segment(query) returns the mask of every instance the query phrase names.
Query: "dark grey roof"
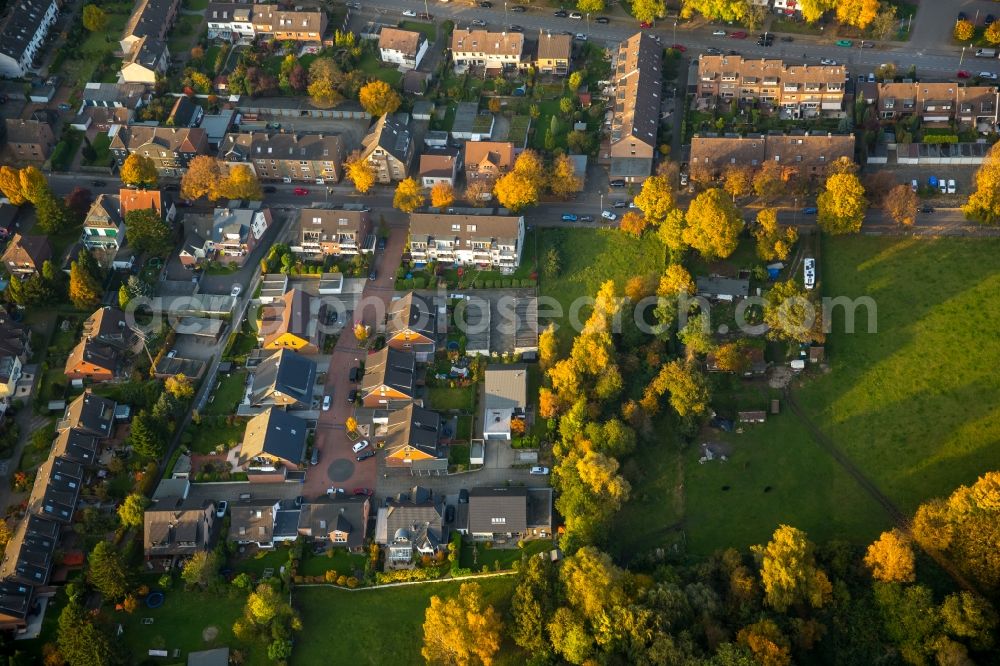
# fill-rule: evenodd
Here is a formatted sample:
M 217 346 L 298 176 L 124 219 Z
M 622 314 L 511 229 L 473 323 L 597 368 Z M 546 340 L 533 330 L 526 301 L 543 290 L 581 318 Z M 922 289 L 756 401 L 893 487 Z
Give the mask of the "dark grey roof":
M 434 457 L 442 457 L 443 451 L 439 443 L 441 416 L 436 412 L 410 404 L 390 414 L 387 425 L 387 433 L 385 447 L 390 454 L 400 447 L 409 446 Z
M 374 144 L 386 151 L 404 164 L 408 164 L 412 154 L 412 138 L 408 126 L 395 116 L 385 114 L 377 121 L 364 141 L 368 150 L 372 149 Z
M 366 521 L 365 504 L 369 498 L 354 496 L 332 501 L 320 501 L 303 505 L 299 525 L 299 531 L 308 534 L 314 539 L 328 539 L 331 532 L 335 530 L 348 533 L 348 540 L 346 546 L 353 549 L 363 545 L 366 533 Z
M 67 406 L 66 416 L 58 425 L 58 429 L 69 428 L 76 428 L 84 432 L 102 438 L 111 436 L 116 403 L 112 400 L 93 394 L 89 389 Z
M 273 537 L 292 537 L 298 535 L 298 528 L 300 520 L 300 509 L 293 509 L 291 510 L 279 510 L 275 513 L 275 517 L 273 531 Z
M 193 125 L 197 111 L 200 107 L 196 104 L 187 96 L 182 96 L 177 98 L 175 103 L 171 110 L 168 121 L 172 121 L 172 125 L 176 127 L 189 127 Z
M 167 50 L 167 45 L 166 41 L 147 37 L 125 62 L 130 63 L 138 63 L 150 69 L 155 69 Z
M 408 329 L 423 335 L 433 340 L 435 336 L 436 315 L 424 299 L 410 291 L 403 297 L 392 302 L 389 306 L 387 329 L 388 336 L 400 331 Z
M 612 157 L 609 169 L 609 177 L 613 179 L 616 178 L 633 178 L 646 177 L 651 174 L 653 161 L 652 158 L 632 157 Z
M 7 7 L 8 15 L 0 30 L 0 53 L 7 55 L 17 61 L 21 60 L 28 44 L 33 40 L 54 0 L 21 0 Z
M 374 354 L 368 356 L 362 384 L 362 392 L 367 393 L 376 389 L 383 384 L 400 391 L 412 397 L 414 388 L 415 354 L 401 351 L 387 347 Z
M 69 428 L 58 433 L 54 442 L 52 452 L 56 455 L 60 455 L 69 460 L 84 465 L 90 465 L 95 462 L 98 445 L 96 437 L 74 428 Z
M 228 666 L 229 662 L 229 647 L 213 649 L 188 653 L 187 666 Z
M 386 516 L 386 542 L 392 542 L 403 531 L 416 549 L 435 549 L 445 541 L 445 535 L 443 529 L 443 505 L 427 497 L 420 496 L 415 502 L 410 499 L 391 500 L 387 503 Z
M 749 295 L 749 279 L 737 279 L 714 276 L 712 277 L 698 277 L 696 281 L 697 292 L 699 295 L 712 296 L 729 295 L 733 296 L 746 297 Z
M 138 3 L 131 16 L 125 30 L 126 37 L 130 34 L 139 37 L 150 35 L 161 35 L 164 28 L 167 18 L 176 0 L 146 0 Z
M 259 364 L 254 375 L 251 400 L 254 405 L 261 405 L 276 392 L 292 398 L 307 408 L 311 406 L 316 375 L 316 363 L 310 359 L 293 351 L 283 349 L 276 352 Z
M 263 454 L 294 463 L 301 462 L 305 458 L 306 444 L 307 422 L 301 418 L 277 408 L 271 408 L 254 417 L 248 422 L 240 453 L 241 462 Z
M 0 582 L 0 611 L 9 616 L 19 618 L 26 618 L 34 600 L 34 587 L 13 581 Z
M 469 533 L 523 533 L 527 527 L 527 492 L 525 488 L 502 487 L 500 488 L 473 488 L 469 494 Z

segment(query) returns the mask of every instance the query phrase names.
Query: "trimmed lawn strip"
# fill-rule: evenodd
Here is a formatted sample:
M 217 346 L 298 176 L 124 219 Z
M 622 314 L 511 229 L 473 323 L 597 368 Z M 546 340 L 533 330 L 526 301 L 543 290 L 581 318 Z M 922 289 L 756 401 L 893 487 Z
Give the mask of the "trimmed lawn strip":
M 200 424 L 194 425 L 190 428 L 192 439 L 189 445 L 192 452 L 200 454 L 212 454 L 220 443 L 226 449 L 232 448 L 229 444 L 241 442 L 246 425 L 246 419 L 238 419 L 231 425 L 227 424 L 224 418 L 219 416 L 204 417 Z
M 400 29 L 423 33 L 430 45 L 432 48 L 437 37 L 437 31 L 435 23 L 429 23 L 405 20 L 400 22 Z
M 203 415 L 225 415 L 234 413 L 236 408 L 242 400 L 244 393 L 244 388 L 246 380 L 246 371 L 235 371 L 227 377 L 223 376 L 215 390 L 214 396 L 204 409 Z
M 466 411 L 472 411 L 475 386 L 457 388 L 443 387 L 427 387 L 428 400 L 433 409 L 444 411 L 454 409 Z
M 368 76 L 386 82 L 395 88 L 399 87 L 401 81 L 402 75 L 398 70 L 384 67 L 377 56 L 367 51 L 362 57 L 356 68 Z
M 460 556 L 460 567 L 469 568 L 476 572 L 498 571 L 509 570 L 525 556 L 535 556 L 539 553 L 547 552 L 556 546 L 552 541 L 544 540 L 534 540 L 525 542 L 524 548 L 487 548 L 483 542 L 475 542 L 463 540 Z M 476 545 L 478 549 L 478 556 L 474 565 L 473 554 Z

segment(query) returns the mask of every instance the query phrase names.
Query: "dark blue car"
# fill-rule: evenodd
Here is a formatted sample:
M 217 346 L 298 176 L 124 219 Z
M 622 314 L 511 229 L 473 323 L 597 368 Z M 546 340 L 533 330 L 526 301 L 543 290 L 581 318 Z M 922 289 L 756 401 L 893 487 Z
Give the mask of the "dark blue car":
M 818 208 L 816 207 L 808 207 L 803 210 L 803 214 L 809 215 L 813 215 L 818 213 Z
M 560 218 L 564 221 L 571 222 L 575 222 L 578 220 L 578 216 L 574 214 L 563 214 Z

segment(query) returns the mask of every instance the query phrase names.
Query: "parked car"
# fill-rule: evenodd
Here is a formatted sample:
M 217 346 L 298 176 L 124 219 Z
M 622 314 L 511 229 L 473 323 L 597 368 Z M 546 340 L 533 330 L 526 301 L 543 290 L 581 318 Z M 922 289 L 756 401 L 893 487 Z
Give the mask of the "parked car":
M 943 178 L 939 178 L 938 181 L 939 186 L 939 190 L 941 194 L 947 194 L 947 180 Z
M 433 15 L 425 12 L 422 12 L 418 14 L 418 18 L 424 20 L 428 21 L 433 20 Z
M 931 206 L 926 204 L 921 207 L 920 212 L 923 213 L 933 213 L 935 209 Z
M 623 188 L 626 186 L 626 182 L 622 179 L 616 179 L 609 182 L 609 187 L 614 188 Z
M 619 201 L 614 201 L 612 205 L 613 208 L 624 208 L 628 207 L 628 202 L 624 200 L 617 200 Z
M 822 58 L 820 59 L 820 63 L 821 65 L 830 66 L 834 66 L 838 63 L 836 61 L 831 59 L 826 58 Z
M 177 353 L 176 349 L 172 349 L 167 353 L 166 357 L 169 359 L 172 359 L 176 357 Z
M 794 37 L 790 36 L 785 36 L 781 37 L 781 42 L 789 43 L 794 42 Z
M 744 31 L 736 31 L 729 34 L 729 38 L 738 39 L 744 39 L 747 37 L 747 33 Z
M 277 192 L 277 188 L 273 186 L 265 186 L 261 189 L 263 193 L 275 193 Z
M 568 16 L 568 12 L 564 10 L 557 10 L 557 11 L 553 13 L 553 16 L 561 18 L 565 18 Z
M 322 407 L 322 411 L 329 411 L 330 407 L 331 407 L 332 397 L 329 393 L 323 396 Z
M 297 187 L 293 190 L 293 194 L 300 196 L 304 196 L 309 194 L 309 190 L 307 188 Z
M 349 404 L 354 404 L 357 400 L 359 393 L 358 389 L 351 389 L 347 396 L 347 400 Z
M 518 25 L 511 25 L 509 28 L 509 32 L 516 33 L 522 33 L 524 32 L 524 28 L 522 26 Z
M 913 192 L 917 192 L 919 188 L 918 186 L 918 182 L 916 179 L 912 179 L 911 182 L 911 189 Z
M 814 215 L 818 213 L 818 208 L 816 207 L 808 207 L 804 208 L 803 213 L 807 215 Z
M 836 46 L 842 47 L 849 48 L 853 46 L 853 41 L 848 39 L 841 39 L 836 41 Z
M 312 466 L 318 465 L 320 457 L 320 450 L 314 446 L 311 456 L 310 463 Z
M 375 456 L 376 452 L 372 450 L 369 450 L 362 453 L 355 458 L 359 462 L 366 460 Z
M 578 221 L 581 222 L 592 222 L 594 218 L 590 215 L 581 215 L 579 216 L 578 217 Z
M 682 44 L 678 43 L 674 43 L 670 48 L 679 52 L 682 53 L 686 52 L 687 48 Z
M 587 41 L 588 39 L 587 35 L 583 33 L 577 33 L 574 35 L 574 39 L 578 41 Z
M 607 17 L 603 16 L 599 16 L 594 19 L 596 23 L 601 24 L 608 24 L 611 20 Z
M 235 284 L 231 289 L 230 295 L 235 298 L 239 296 L 243 287 L 239 284 Z
M 574 214 L 563 214 L 561 217 L 562 221 L 572 222 L 576 222 L 578 220 L 578 216 Z
M 358 453 L 369 446 L 368 440 L 362 440 L 352 445 L 352 450 L 354 453 Z
M 602 218 L 607 219 L 605 220 L 613 221 L 617 220 L 617 214 L 609 210 L 602 211 Z
M 461 504 L 467 504 L 469 501 L 469 495 L 468 490 L 463 488 L 464 489 L 460 489 L 458 497 L 458 502 Z
M 984 26 L 987 27 L 989 26 L 996 21 L 996 20 L 995 16 L 991 14 L 987 14 L 984 20 Z
M 106 181 L 100 180 L 93 180 L 91 184 L 93 188 L 94 187 L 103 187 L 107 185 Z
M 342 496 L 346 494 L 346 489 L 339 487 L 329 487 L 326 491 L 326 495 L 329 497 L 338 496 Z
M 722 53 L 723 52 L 719 49 L 714 47 L 709 47 L 705 49 L 705 53 L 711 55 L 721 55 Z
M 548 467 L 538 466 L 532 466 L 529 472 L 532 475 L 548 475 L 550 471 Z
M 957 190 L 956 181 L 953 179 L 949 179 L 947 185 L 947 194 L 956 194 Z
M 217 517 L 221 519 L 224 517 L 228 509 L 228 501 L 222 500 L 217 504 L 216 513 Z
M 349 375 L 349 381 L 353 383 L 360 381 L 362 374 L 361 368 L 357 366 L 350 368 Z
M 357 496 L 370 496 L 374 493 L 370 488 L 360 487 L 354 489 L 353 493 Z
M 518 13 L 522 13 L 526 12 L 526 7 L 521 5 L 515 5 L 509 8 L 511 12 Z
M 578 20 L 582 20 L 583 16 L 581 12 L 576 11 L 569 13 L 569 18 L 571 19 Z
M 991 80 L 997 80 L 997 74 L 992 72 L 982 71 L 977 75 L 981 78 Z
M 402 12 L 402 15 L 406 17 L 416 17 L 417 13 L 413 10 L 411 10 L 407 9 Z
M 860 44 L 860 48 L 866 49 L 867 48 L 874 48 L 874 45 L 875 46 L 873 42 L 866 41 L 862 41 Z
M 638 26 L 642 29 L 648 29 L 652 27 L 652 23 L 647 21 L 641 21 Z
M 489 9 L 493 7 L 493 3 L 487 0 L 483 0 L 485 1 L 479 3 L 480 7 Z
M 372 268 L 368 276 L 370 281 L 375 281 L 377 277 L 377 272 L 375 268 Z
M 377 250 L 380 251 L 384 251 L 386 246 L 386 237 L 382 236 L 378 238 L 377 246 Z
M 963 21 L 967 20 L 967 14 L 964 12 L 960 11 L 957 16 L 957 21 Z
M 726 36 L 727 34 L 725 30 L 720 29 L 718 30 L 713 31 L 712 35 L 715 36 Z

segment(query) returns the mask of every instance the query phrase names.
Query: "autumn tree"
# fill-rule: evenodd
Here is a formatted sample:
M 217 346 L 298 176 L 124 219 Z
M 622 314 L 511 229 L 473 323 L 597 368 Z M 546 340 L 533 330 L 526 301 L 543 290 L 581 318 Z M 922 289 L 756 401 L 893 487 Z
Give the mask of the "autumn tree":
M 869 26 L 877 15 L 880 7 L 880 0 L 838 0 L 835 7 L 838 22 L 844 25 L 852 25 L 862 30 Z
M 45 175 L 36 167 L 32 166 L 21 168 L 18 174 L 21 187 L 21 191 L 25 199 L 33 204 L 37 207 L 44 201 L 52 199 L 52 193 Z
M 756 249 L 758 257 L 765 261 L 786 260 L 790 254 L 792 248 L 798 239 L 798 233 L 795 227 L 781 227 L 777 217 L 778 211 L 774 208 L 765 208 L 760 210 L 756 218 L 757 224 L 753 230 L 753 234 L 757 242 Z
M 181 577 L 187 587 L 192 588 L 197 587 L 205 590 L 217 577 L 220 565 L 220 555 L 215 551 L 198 551 L 188 559 L 185 563 L 181 573 Z
M 815 562 L 814 546 L 807 538 L 805 532 L 786 525 L 780 525 L 773 534 L 770 542 L 765 546 L 758 545 L 751 547 L 760 563 L 766 603 L 777 611 L 783 613 L 790 606 L 809 606 L 820 609 L 828 601 L 832 593 L 832 586 L 828 578 Z
M 950 634 L 968 641 L 973 649 L 980 651 L 989 651 L 995 644 L 995 631 L 998 624 L 998 615 L 991 603 L 981 595 L 969 591 L 962 591 L 947 595 L 941 606 L 941 616 L 945 628 Z
M 841 156 L 826 165 L 825 172 L 825 176 L 828 177 L 837 174 L 857 174 L 858 170 L 858 165 L 854 160 L 846 156 Z
M 547 370 L 557 360 L 559 351 L 559 345 L 554 324 L 550 323 L 539 335 L 538 344 L 538 356 L 539 364 L 542 370 Z
M 12 205 L 19 206 L 23 205 L 27 200 L 22 185 L 18 169 L 5 165 L 0 167 L 0 191 L 10 201 Z
M 401 104 L 401 100 L 398 94 L 386 82 L 379 80 L 374 80 L 362 86 L 359 92 L 359 101 L 363 108 L 373 117 L 378 117 L 395 112 Z
M 358 192 L 364 194 L 368 192 L 376 182 L 377 172 L 371 163 L 361 157 L 360 153 L 355 152 L 345 163 L 345 174 L 347 179 L 351 181 Z
M 813 23 L 822 17 L 824 13 L 834 8 L 836 5 L 837 0 L 799 0 L 797 7 L 802 13 L 803 19 L 808 23 Z
M 879 539 L 871 544 L 868 548 L 864 560 L 865 565 L 871 570 L 874 579 L 885 582 L 913 582 L 915 578 L 915 556 L 908 537 L 898 529 L 893 530 L 882 533 Z
M 258 201 L 263 200 L 263 193 L 261 185 L 255 173 L 247 164 L 236 164 L 229 167 L 227 177 L 219 179 L 213 198 L 220 199 Z
M 696 13 L 710 20 L 719 20 L 729 22 L 739 22 L 743 21 L 751 3 L 740 0 L 683 0 L 681 7 L 681 17 L 690 18 Z
M 657 294 L 661 296 L 675 296 L 680 293 L 695 294 L 695 283 L 691 275 L 682 264 L 676 263 L 668 266 L 660 280 Z
M 883 208 L 887 216 L 895 222 L 904 226 L 911 226 L 915 223 L 919 204 L 918 196 L 909 186 L 902 184 L 890 190 L 883 199 Z
M 686 215 L 684 211 L 677 207 L 669 212 L 665 219 L 660 224 L 657 230 L 657 236 L 671 252 L 679 252 L 685 249 L 687 245 L 684 239 L 684 232 L 687 226 Z
M 92 310 L 100 304 L 102 291 L 100 284 L 86 269 L 81 267 L 76 260 L 71 263 L 69 289 L 69 297 L 75 308 L 82 310 Z
M 107 598 L 117 601 L 124 597 L 128 591 L 130 574 L 123 558 L 120 553 L 110 541 L 98 541 L 88 558 L 87 577 L 88 581 Z
M 489 179 L 477 179 L 467 184 L 464 194 L 464 198 L 472 207 L 481 207 L 492 198 L 493 184 Z
M 182 373 L 177 374 L 167 378 L 164 383 L 164 387 L 167 393 L 179 400 L 188 400 L 194 396 L 194 386 L 190 379 Z
M 994 225 L 1000 222 L 1000 145 L 994 144 L 975 175 L 975 189 L 969 197 L 962 209 L 967 219 L 973 220 L 986 224 Z
M 332 58 L 322 57 L 313 61 L 309 69 L 309 84 L 307 90 L 313 105 L 319 108 L 331 108 L 341 101 L 342 97 L 338 87 L 344 82 L 344 75 Z
M 784 188 L 784 183 L 782 169 L 778 163 L 771 161 L 765 161 L 753 176 L 753 188 L 756 195 L 765 202 L 770 202 L 782 195 Z
M 410 213 L 421 207 L 425 204 L 425 197 L 421 186 L 414 178 L 410 177 L 399 182 L 395 191 L 393 201 L 393 206 L 398 209 L 406 213 Z
M 739 235 L 743 227 L 743 221 L 738 210 L 730 199 L 726 197 L 722 191 L 716 188 L 712 188 L 701 193 L 690 203 L 686 216 L 687 225 L 682 234 L 684 242 L 697 251 L 708 260 L 723 259 L 731 255 L 738 245 Z
M 361 344 L 367 341 L 369 336 L 369 327 L 360 322 L 355 324 L 353 332 L 355 339 Z
M 662 365 L 658 373 L 645 389 L 640 405 L 650 414 L 655 414 L 659 408 L 659 399 L 669 392 L 669 404 L 681 418 L 690 421 L 707 413 L 709 408 L 710 394 L 706 378 L 693 364 L 677 359 L 669 363 Z
M 621 218 L 619 224 L 621 231 L 635 237 L 639 237 L 644 233 L 648 226 L 646 218 L 635 211 L 627 211 Z
M 144 520 L 144 513 L 149 504 L 149 500 L 143 495 L 139 493 L 131 493 L 125 499 L 118 508 L 118 516 L 123 527 L 130 529 L 139 528 L 143 526 Z
M 953 31 L 954 40 L 961 42 L 965 42 L 969 41 L 973 38 L 975 31 L 975 27 L 973 23 L 967 19 L 964 19 L 956 21 Z
M 526 207 L 537 204 L 539 196 L 539 189 L 533 178 L 527 174 L 512 170 L 498 179 L 493 188 L 493 192 L 500 204 L 515 213 Z
M 356 418 L 350 415 L 345 421 L 345 427 L 348 433 L 356 433 L 358 428 L 358 424 Z
M 817 306 L 803 289 L 798 286 L 794 280 L 776 282 L 766 294 L 763 312 L 764 323 L 769 327 L 768 338 L 790 340 L 805 343 L 815 340 L 815 331 L 821 323 L 822 315 Z
M 159 256 L 165 256 L 173 246 L 172 232 L 170 228 L 164 221 L 158 212 L 152 209 L 139 209 L 129 211 L 125 217 L 126 232 L 131 246 L 139 252 L 146 252 Z
M 549 178 L 550 188 L 554 195 L 564 198 L 569 198 L 583 189 L 583 179 L 576 174 L 574 164 L 570 157 L 564 154 L 559 154 L 553 162 L 551 177 Z
M 985 29 L 984 36 L 988 42 L 995 45 L 1000 43 L 1000 25 L 996 25 L 995 21 Z
M 658 18 L 664 16 L 666 12 L 665 4 L 665 0 L 633 0 L 631 7 L 632 13 L 638 22 L 647 22 L 651 23 Z
M 500 648 L 503 627 L 501 618 L 494 608 L 484 602 L 480 586 L 475 583 L 462 583 L 458 596 L 445 600 L 436 595 L 431 597 L 429 606 L 425 612 L 425 620 L 423 626 L 424 642 L 421 654 L 430 663 L 439 663 L 461 665 L 483 664 L 487 666 L 492 663 Z
M 781 631 L 777 624 L 773 620 L 764 619 L 741 628 L 737 635 L 737 642 L 748 647 L 754 656 L 756 663 L 762 666 L 787 666 L 792 663 L 789 640 Z
M 441 209 L 447 208 L 453 204 L 455 200 L 455 192 L 453 186 L 447 182 L 437 182 L 431 189 L 430 195 L 431 201 L 431 205 L 436 208 Z
M 654 226 L 660 225 L 675 207 L 674 191 L 668 176 L 662 175 L 656 175 L 648 178 L 644 181 L 640 193 L 632 200 L 643 214 L 648 223 Z
M 624 289 L 624 294 L 631 302 L 636 303 L 647 297 L 654 295 L 656 293 L 659 281 L 659 276 L 654 272 L 641 275 L 636 275 L 630 278 L 627 282 Z
M 827 178 L 823 192 L 817 197 L 818 220 L 820 226 L 826 233 L 835 234 L 855 233 L 860 230 L 868 203 L 865 194 L 865 190 L 857 176 L 851 173 L 834 173 Z
M 897 25 L 896 7 L 886 3 L 881 5 L 880 9 L 870 24 L 870 29 L 874 37 L 878 39 L 887 39 Z
M 12 537 L 12 532 L 9 524 L 6 519 L 0 519 L 0 548 L 6 548 L 7 545 Z
M 107 15 L 101 8 L 94 4 L 88 4 L 83 7 L 82 16 L 82 23 L 85 29 L 91 32 L 99 32 L 105 29 L 107 22 Z
M 678 336 L 686 351 L 688 358 L 692 360 L 695 356 L 709 354 L 716 349 L 711 330 L 711 320 L 708 312 L 702 312 L 697 315 L 689 317 L 683 329 L 679 331 Z
M 207 155 L 195 156 L 189 163 L 188 168 L 181 179 L 180 192 L 182 198 L 192 200 L 210 196 L 216 192 L 220 178 L 220 167 L 217 159 Z
M 753 192 L 753 171 L 748 167 L 741 165 L 729 165 L 724 172 L 723 181 L 723 186 L 725 190 L 734 200 L 742 197 L 747 196 Z
M 63 198 L 63 203 L 68 213 L 72 215 L 76 221 L 82 221 L 87 214 L 93 202 L 93 197 L 90 189 L 78 186 Z
M 743 341 L 734 341 L 719 346 L 715 351 L 715 365 L 719 371 L 739 374 L 743 374 L 750 370 L 751 362 L 750 357 L 746 354 L 747 346 Z
M 547 179 L 544 163 L 540 155 L 534 150 L 529 149 L 521 152 L 516 159 L 511 171 L 519 174 L 531 182 L 534 187 L 540 191 L 545 187 Z
M 136 152 L 132 152 L 125 160 L 120 170 L 120 177 L 123 183 L 145 188 L 150 187 L 156 187 L 158 180 L 158 175 L 156 169 L 155 164 L 151 158 L 141 155 Z

